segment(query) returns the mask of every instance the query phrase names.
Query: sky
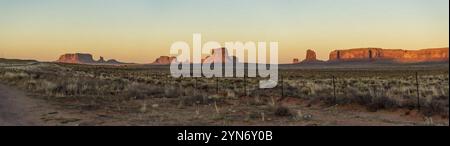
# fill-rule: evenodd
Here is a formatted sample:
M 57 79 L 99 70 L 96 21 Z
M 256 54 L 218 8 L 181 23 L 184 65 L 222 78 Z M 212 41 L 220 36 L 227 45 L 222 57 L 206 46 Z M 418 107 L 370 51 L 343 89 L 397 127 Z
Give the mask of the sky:
M 97 60 L 100 55 L 108 59 L 113 58 L 124 62 L 151 63 L 159 56 L 168 55 L 171 44 L 177 41 L 186 41 L 192 46 L 192 33 L 201 33 L 203 42 L 210 41 L 226 42 L 230 41 L 279 42 L 279 63 L 289 63 L 294 58 L 304 59 L 308 48 L 316 51 L 318 59 L 327 60 L 330 51 L 337 49 L 360 48 L 374 47 L 400 49 L 417 49 L 443 47 L 449 47 L 449 0 L 0 0 L 0 58 L 36 59 L 42 61 L 53 61 L 58 59 L 59 55 L 78 52 L 93 54 Z

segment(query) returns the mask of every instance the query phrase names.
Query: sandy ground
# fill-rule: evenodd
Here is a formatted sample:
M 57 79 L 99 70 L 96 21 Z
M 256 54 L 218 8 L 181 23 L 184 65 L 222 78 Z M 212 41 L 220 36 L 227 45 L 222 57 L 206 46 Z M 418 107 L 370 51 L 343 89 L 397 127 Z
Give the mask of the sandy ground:
M 35 117 L 36 112 L 35 110 L 38 105 L 32 101 L 21 92 L 17 90 L 7 87 L 3 85 L 0 85 L 0 126 L 26 126 L 39 125 L 43 123 L 39 123 L 32 117 Z
M 400 110 L 394 111 L 387 111 L 367 112 L 363 107 L 347 106 L 334 106 L 326 108 L 313 104 L 312 106 L 307 102 L 293 98 L 285 100 L 282 104 L 292 110 L 297 117 L 292 118 L 271 116 L 266 105 L 250 107 L 241 104 L 247 99 L 238 99 L 223 105 L 217 105 L 221 113 L 216 113 L 215 106 L 210 105 L 178 107 L 166 99 L 160 99 L 138 100 L 136 104 L 145 103 L 149 106 L 145 112 L 134 112 L 130 111 L 124 112 L 111 111 L 110 109 L 91 110 L 75 109 L 68 109 L 57 105 L 53 105 L 43 100 L 29 97 L 23 92 L 14 88 L 0 85 L 0 126 L 96 126 L 115 126 L 136 126 L 147 125 L 151 126 L 178 125 L 199 125 L 203 126 L 214 125 L 242 125 L 265 126 L 356 126 L 396 126 L 435 125 L 448 126 L 448 119 L 442 119 L 438 117 L 434 117 L 432 122 L 422 116 L 415 111 Z M 264 112 L 268 114 L 262 120 L 260 113 Z M 152 104 L 157 104 L 157 107 L 151 107 Z
M 28 97 L 25 93 L 17 89 L 0 84 L 0 126 L 77 126 L 80 124 L 73 124 L 82 119 L 90 119 L 81 114 L 74 114 L 62 109 L 59 109 L 43 100 Z

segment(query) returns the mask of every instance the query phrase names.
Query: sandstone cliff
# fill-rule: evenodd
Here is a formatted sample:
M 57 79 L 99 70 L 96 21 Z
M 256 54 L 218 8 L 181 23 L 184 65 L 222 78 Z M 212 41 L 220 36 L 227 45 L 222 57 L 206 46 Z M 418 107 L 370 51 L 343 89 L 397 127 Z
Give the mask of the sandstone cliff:
M 237 57 L 233 56 L 229 56 L 228 52 L 226 48 L 219 48 L 217 49 L 213 49 L 211 56 L 206 57 L 202 62 L 205 63 L 229 63 L 238 62 L 238 61 Z
M 100 56 L 100 59 L 96 62 L 101 63 L 105 63 L 106 62 L 102 56 Z
M 238 58 L 234 56 L 229 56 L 228 52 L 226 48 L 219 48 L 217 49 L 213 49 L 211 53 L 211 55 L 207 56 L 206 57 L 201 59 L 201 62 L 204 63 L 215 63 L 213 62 L 222 63 L 229 63 L 238 62 Z M 152 64 L 166 65 L 171 64 L 171 62 L 177 57 L 161 56 L 155 60 Z
M 171 64 L 171 63 L 175 58 L 176 60 L 176 57 L 162 56 L 160 56 L 160 57 L 156 59 L 153 63 L 154 64 L 158 64 L 162 65 Z
M 316 57 L 316 53 L 312 50 L 308 49 L 307 52 L 306 57 L 304 61 L 317 61 Z
M 306 54 L 306 58 L 300 63 L 320 63 L 324 61 L 318 60 L 317 60 L 315 51 L 308 49 Z
M 295 64 L 296 64 L 300 63 L 298 58 L 294 58 L 292 63 Z
M 357 48 L 359 49 L 340 50 L 336 50 L 331 52 L 329 56 L 329 61 L 333 62 L 346 61 L 389 61 L 401 63 L 408 63 L 429 62 L 434 62 L 449 61 L 449 48 L 436 48 L 432 49 L 412 50 L 393 49 L 371 48 Z
M 61 55 L 57 61 L 56 62 L 64 63 L 79 64 L 92 64 L 109 65 L 113 65 L 124 64 L 124 63 L 117 61 L 113 59 L 106 61 L 105 61 L 103 57 L 100 57 L 100 59 L 98 61 L 94 60 L 92 55 L 91 54 L 79 53 L 76 53 L 72 54 L 67 54 Z
M 67 54 L 61 55 L 57 62 L 65 63 L 82 64 L 89 64 L 97 62 L 93 60 L 93 56 L 90 54 L 76 53 L 74 54 Z

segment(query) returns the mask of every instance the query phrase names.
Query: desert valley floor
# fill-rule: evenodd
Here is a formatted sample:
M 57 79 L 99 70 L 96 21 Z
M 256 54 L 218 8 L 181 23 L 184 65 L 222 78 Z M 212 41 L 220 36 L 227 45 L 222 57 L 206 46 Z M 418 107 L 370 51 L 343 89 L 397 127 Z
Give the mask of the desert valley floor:
M 449 125 L 449 92 L 448 63 L 430 65 L 426 64 L 393 66 L 376 65 L 372 67 L 354 65 L 348 66 L 307 66 L 285 65 L 280 67 L 281 80 L 278 87 L 273 89 L 257 89 L 258 78 L 223 78 L 217 79 L 171 78 L 167 66 L 152 65 L 103 66 L 66 64 L 13 60 L 0 60 L 0 125 L 58 125 L 75 126 L 106 125 L 146 125 L 155 126 L 178 125 L 268 125 L 283 126 L 298 125 L 319 126 L 352 125 Z

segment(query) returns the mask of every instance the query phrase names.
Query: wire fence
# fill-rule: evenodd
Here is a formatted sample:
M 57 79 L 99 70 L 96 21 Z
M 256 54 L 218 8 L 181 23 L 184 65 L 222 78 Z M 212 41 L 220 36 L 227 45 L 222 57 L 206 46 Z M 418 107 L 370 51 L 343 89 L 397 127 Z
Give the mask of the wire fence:
M 110 83 L 116 85 L 122 91 L 127 91 L 124 89 L 134 88 L 134 86 L 123 85 L 135 82 L 153 87 L 159 90 L 166 88 L 174 88 L 165 92 L 173 92 L 177 97 L 188 96 L 203 94 L 207 96 L 212 96 L 236 98 L 249 97 L 274 97 L 281 101 L 287 98 L 297 98 L 314 100 L 318 99 L 322 100 L 331 105 L 351 103 L 357 103 L 370 106 L 392 107 L 401 106 L 420 110 L 429 109 L 448 112 L 449 86 L 448 70 L 434 72 L 425 70 L 423 71 L 381 71 L 377 72 L 367 71 L 338 71 L 316 72 L 303 73 L 302 71 L 280 71 L 278 85 L 277 87 L 270 89 L 263 89 L 259 88 L 259 81 L 268 78 L 251 78 L 246 76 L 238 78 L 214 78 L 194 77 L 174 78 L 165 70 L 131 69 L 126 69 L 120 70 L 116 68 L 89 68 L 85 67 L 79 68 L 74 67 L 68 72 L 59 68 L 42 70 L 33 68 L 1 68 L 0 73 L 5 76 L 12 75 L 19 77 L 24 70 L 27 75 L 33 75 L 34 78 L 54 80 L 63 74 L 67 77 L 72 73 L 78 77 L 82 77 L 74 83 L 90 83 L 92 82 L 84 82 L 83 79 L 101 80 L 105 79 L 110 81 L 104 83 Z M 109 89 L 108 85 L 100 85 L 97 83 L 92 83 L 93 87 L 100 87 Z M 59 84 L 63 86 L 67 85 L 63 79 Z M 184 91 L 192 89 L 192 93 Z
M 386 77 L 376 75 L 361 77 L 356 76 L 348 78 L 348 76 L 342 77 L 331 73 L 326 75 L 321 75 L 320 78 L 296 76 L 283 73 L 279 75 L 279 81 L 277 87 L 270 89 L 259 89 L 259 80 L 264 78 L 250 78 L 246 77 L 238 78 L 178 78 L 173 81 L 169 81 L 168 85 L 173 85 L 178 84 L 181 89 L 192 88 L 197 92 L 204 92 L 210 95 L 220 95 L 227 96 L 231 90 L 238 97 L 277 97 L 281 101 L 288 97 L 313 99 L 311 98 L 318 98 L 323 99 L 332 105 L 351 102 L 351 99 L 361 103 L 368 102 L 375 102 L 375 100 L 392 100 L 398 104 L 410 106 L 414 105 L 415 108 L 419 110 L 427 103 L 434 98 L 446 99 L 448 103 L 448 75 L 436 76 L 427 76 L 426 72 L 421 73 L 417 71 L 394 78 L 388 76 Z M 395 103 L 386 103 L 390 105 Z

